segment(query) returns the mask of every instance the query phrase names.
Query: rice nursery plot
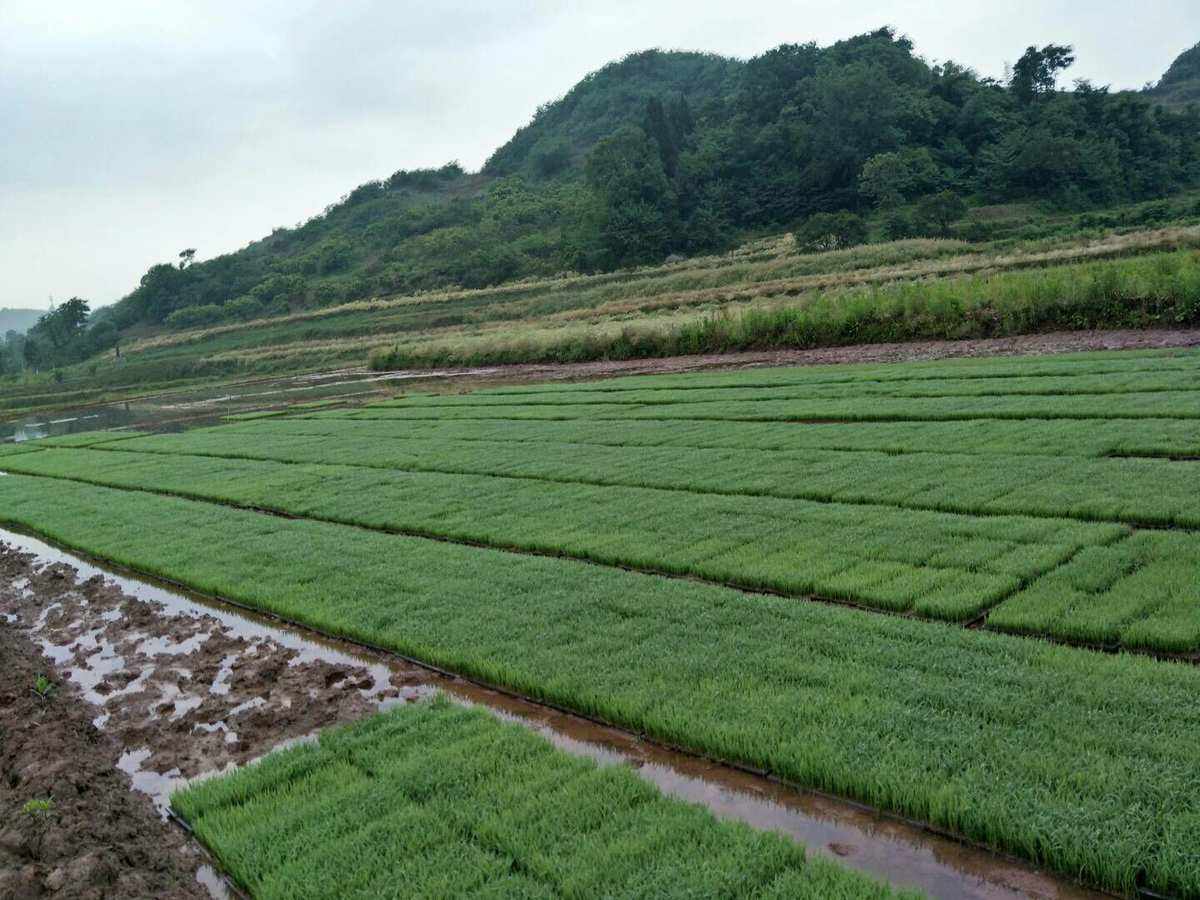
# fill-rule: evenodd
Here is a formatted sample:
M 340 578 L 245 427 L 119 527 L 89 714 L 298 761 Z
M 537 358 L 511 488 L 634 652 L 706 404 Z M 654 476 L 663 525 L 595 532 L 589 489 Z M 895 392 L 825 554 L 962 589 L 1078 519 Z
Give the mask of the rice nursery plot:
M 495 440 L 450 441 L 426 429 L 409 438 L 403 424 L 383 423 L 384 429 L 354 429 L 309 435 L 307 424 L 286 419 L 256 429 L 220 429 L 136 438 L 107 446 L 114 450 L 307 463 L 330 463 L 397 470 L 506 476 L 557 482 L 680 490 L 703 494 L 731 494 L 896 506 L 912 509 L 988 515 L 1014 514 L 1153 525 L 1200 525 L 1200 463 L 1158 459 L 1081 459 L 1056 455 L 1053 448 L 1016 458 L 997 455 L 985 469 L 973 454 L 916 452 L 901 454 L 864 450 L 775 450 L 645 446 L 617 446 Z
M 343 466 L 125 452 L 121 443 L 114 450 L 50 449 L 12 459 L 8 470 L 229 502 L 331 521 L 573 557 L 802 596 L 811 594 L 930 617 L 960 620 L 973 617 L 1088 546 L 1103 546 L 1126 535 L 1124 526 L 1008 516 L 981 518 L 893 508 L 574 483 L 546 483 L 531 479 L 384 470 Z
M 754 401 L 788 399 L 857 399 L 863 397 L 984 397 L 989 396 L 1104 395 L 1157 392 L 1193 392 L 1200 387 L 1200 376 L 1193 370 L 1171 372 L 1144 372 L 1056 377 L 981 377 L 954 379 L 873 380 L 869 379 L 791 384 L 726 385 L 707 388 L 698 386 L 556 391 L 513 393 L 478 392 L 464 395 L 416 395 L 403 402 L 404 406 L 473 406 L 512 405 L 514 398 L 524 405 L 579 403 L 617 403 L 631 405 L 698 403 L 715 400 L 734 401 Z
M 230 776 L 206 781 L 175 795 L 171 804 L 241 885 L 260 898 L 313 898 L 386 895 L 431 896 L 587 897 L 592 896 L 741 896 L 767 898 L 887 898 L 898 894 L 821 858 L 807 859 L 803 848 L 778 835 L 715 819 L 708 811 L 666 798 L 624 766 L 604 766 L 569 756 L 521 726 L 502 723 L 487 713 L 437 700 L 405 707 L 320 736 L 319 743 L 281 751 Z
M 1200 654 L 1200 352 L 1180 351 L 646 376 L 593 383 L 513 386 L 461 395 L 416 395 L 353 410 L 308 408 L 173 434 L 93 433 L 0 449 L 0 518 L 117 562 L 299 622 L 414 657 L 677 745 L 900 813 L 1112 890 L 1200 897 L 1200 788 L 1194 762 L 1200 739 L 1200 666 L 1110 650 L 1136 650 L 1182 658 Z M 437 793 L 526 782 L 515 750 L 501 764 L 480 750 L 474 775 L 457 778 L 457 739 L 447 731 L 446 765 L 425 806 L 409 809 L 410 782 L 361 782 L 339 749 L 296 752 L 314 767 L 267 785 L 255 769 L 236 777 L 237 800 L 216 781 L 189 814 L 228 866 L 259 894 L 293 896 L 349 869 L 349 848 L 362 839 L 381 849 L 353 874 L 368 889 L 413 838 L 405 824 L 451 803 Z M 491 840 L 467 876 L 482 890 L 532 844 L 480 817 L 455 828 L 456 841 L 482 821 Z M 374 832 L 340 812 L 377 787 L 396 813 Z M 311 814 L 338 821 L 328 862 L 291 850 L 312 842 Z M 696 878 L 750 877 L 740 849 L 695 870 Z M 581 864 L 538 855 L 536 864 L 586 877 Z M 437 877 L 415 859 L 396 863 L 415 879 Z M 646 834 L 629 835 L 634 856 Z
M 1130 893 L 1136 884 L 1182 896 L 1200 896 L 1195 749 L 1200 738 L 1200 668 L 1127 655 L 1109 655 L 1037 641 L 771 596 L 749 597 L 729 589 L 572 562 L 414 538 L 152 494 L 16 474 L 0 478 L 0 517 L 77 548 L 324 630 L 381 646 L 713 756 L 761 767 L 783 778 L 909 815 L 1101 886 Z
M 1065 564 L 1002 603 L 989 617 L 990 626 L 1023 633 L 1051 633 L 1078 641 L 1191 652 L 1200 645 L 1200 540 L 1191 533 L 1141 532 L 1111 546 L 1084 548 Z
M 382 440 L 403 455 L 405 441 L 438 441 L 449 450 L 459 441 L 568 444 L 623 447 L 664 447 L 774 451 L 817 450 L 875 451 L 892 454 L 946 451 L 961 454 L 1045 455 L 1063 457 L 1144 456 L 1166 458 L 1200 458 L 1200 422 L 1174 419 L 1040 420 L 1019 421 L 982 419 L 945 422 L 796 423 L 696 421 L 621 422 L 617 421 L 439 420 L 397 421 L 386 417 L 388 410 L 374 407 L 358 412 L 344 411 L 288 417 L 283 421 L 189 432 L 187 437 L 208 441 L 209 448 L 221 446 L 207 435 L 270 435 L 344 437 L 366 445 Z M 172 446 L 154 436 L 141 439 L 135 446 L 147 449 Z
M 386 410 L 388 417 L 399 419 L 614 419 L 708 419 L 734 421 L 889 421 L 908 420 L 947 421 L 973 419 L 1075 419 L 1154 418 L 1200 419 L 1200 391 L 1138 392 L 1102 395 L 989 396 L 977 397 L 888 397 L 817 399 L 784 399 L 718 400 L 694 402 L 628 404 L 610 401 L 584 403 L 494 404 L 470 405 L 443 400 L 371 410 L 375 416 Z

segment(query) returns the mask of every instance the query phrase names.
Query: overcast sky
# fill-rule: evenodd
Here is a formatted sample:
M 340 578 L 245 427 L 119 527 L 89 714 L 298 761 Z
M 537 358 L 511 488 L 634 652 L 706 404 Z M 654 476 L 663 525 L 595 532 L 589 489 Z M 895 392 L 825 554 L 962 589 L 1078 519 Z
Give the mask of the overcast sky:
M 201 259 L 238 248 L 280 226 L 297 224 L 364 181 L 406 168 L 441 164 L 454 158 L 473 170 L 543 103 L 564 93 L 584 74 L 630 51 L 652 47 L 705 50 L 746 58 L 784 42 L 830 42 L 889 23 L 914 40 L 918 52 L 931 62 L 951 58 L 996 78 L 1030 43 L 1073 42 L 1079 61 L 1068 74 L 1127 89 L 1159 77 L 1175 55 L 1200 40 L 1200 3 L 1195 0 L 1091 0 L 917 2 L 853 0 L 660 0 L 442 0 L 438 1 L 156 0 L 0 0 L 0 306 L 45 307 L 50 294 L 59 300 L 78 294 L 100 305 L 120 299 L 150 265 L 195 246 Z

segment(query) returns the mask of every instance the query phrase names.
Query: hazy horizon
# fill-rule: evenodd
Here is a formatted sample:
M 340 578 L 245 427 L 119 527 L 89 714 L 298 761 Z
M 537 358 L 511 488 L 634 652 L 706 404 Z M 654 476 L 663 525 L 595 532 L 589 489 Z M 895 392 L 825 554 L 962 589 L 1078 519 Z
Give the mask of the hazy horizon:
M 35 308 L 76 295 L 103 306 L 128 292 L 148 266 L 195 246 L 200 260 L 237 249 L 281 226 L 295 226 L 364 181 L 456 159 L 473 171 L 531 117 L 538 105 L 561 96 L 585 74 L 628 53 L 651 48 L 699 50 L 747 59 L 787 41 L 826 44 L 888 24 L 912 39 L 918 52 L 933 63 L 951 59 L 996 78 L 1029 44 L 1073 43 L 1079 60 L 1064 81 L 1086 78 L 1124 90 L 1159 78 L 1176 55 L 1200 40 L 1200 6 L 1169 0 L 1153 15 L 1130 21 L 1124 4 L 1101 2 L 1082 10 L 1069 3 L 959 4 L 952 10 L 930 10 L 922 3 L 850 3 L 832 23 L 821 4 L 754 0 L 740 4 L 663 2 L 649 8 L 635 3 L 461 2 L 427 6 L 358 0 L 331 7 L 314 3 L 208 4 L 202 9 L 127 0 L 103 5 L 63 4 L 52 10 L 23 0 L 0 3 L 0 107 L 8 132 L 0 157 L 5 214 L 0 221 L 0 259 L 8 276 L 0 307 Z

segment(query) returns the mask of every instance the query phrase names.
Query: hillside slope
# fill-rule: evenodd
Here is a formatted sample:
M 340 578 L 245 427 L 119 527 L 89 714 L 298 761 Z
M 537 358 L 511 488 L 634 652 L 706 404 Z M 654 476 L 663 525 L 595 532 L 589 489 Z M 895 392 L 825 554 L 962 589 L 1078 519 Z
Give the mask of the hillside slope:
M 1169 106 L 1181 107 L 1193 103 L 1200 103 L 1200 42 L 1178 56 L 1173 62 L 1159 82 L 1147 91 L 1155 100 Z
M 1017 203 L 1077 211 L 1166 197 L 1200 182 L 1200 131 L 1191 115 L 1160 110 L 1145 96 L 1091 87 L 1059 92 L 1054 85 L 1072 59 L 1069 47 L 1029 47 L 1006 85 L 952 62 L 931 66 L 893 29 L 881 29 L 829 45 L 785 44 L 745 62 L 702 53 L 650 51 L 631 55 L 588 76 L 560 99 L 546 105 L 474 174 L 453 163 L 436 170 L 405 171 L 361 185 L 299 228 L 281 229 L 237 252 L 193 264 L 190 257 L 152 267 L 127 297 L 92 318 L 125 340 L 159 332 L 262 319 L 370 299 L 451 288 L 482 288 L 526 278 L 609 271 L 720 251 L 757 236 L 822 223 L 804 242 L 813 250 L 872 240 L 951 236 L 977 241 L 1003 236 L 994 220 L 961 220 L 964 206 Z M 868 221 L 838 218 L 826 225 L 819 213 L 855 214 Z M 1189 71 L 1185 59 L 1164 82 L 1174 84 Z M 54 362 L 77 362 L 68 346 Z

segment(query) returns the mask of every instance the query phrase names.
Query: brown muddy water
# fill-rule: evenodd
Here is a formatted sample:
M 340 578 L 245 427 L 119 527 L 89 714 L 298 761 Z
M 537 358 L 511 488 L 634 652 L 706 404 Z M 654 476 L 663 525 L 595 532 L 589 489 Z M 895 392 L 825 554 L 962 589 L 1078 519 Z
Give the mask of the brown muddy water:
M 117 764 L 165 817 L 171 792 L 186 783 L 245 763 L 282 746 L 312 738 L 318 730 L 441 691 L 459 702 L 477 705 L 536 730 L 566 752 L 608 764 L 628 765 L 669 796 L 704 805 L 720 818 L 740 820 L 756 828 L 780 832 L 848 866 L 941 898 L 1095 898 L 1105 896 L 1052 877 L 1028 866 L 851 803 L 786 786 L 767 777 L 670 750 L 628 733 L 349 643 L 334 640 L 72 554 L 33 537 L 0 528 L 0 624 L 24 633 L 95 710 L 94 726 L 117 737 L 124 751 Z M 214 868 L 204 863 L 196 877 L 215 896 L 225 896 L 226 886 Z

